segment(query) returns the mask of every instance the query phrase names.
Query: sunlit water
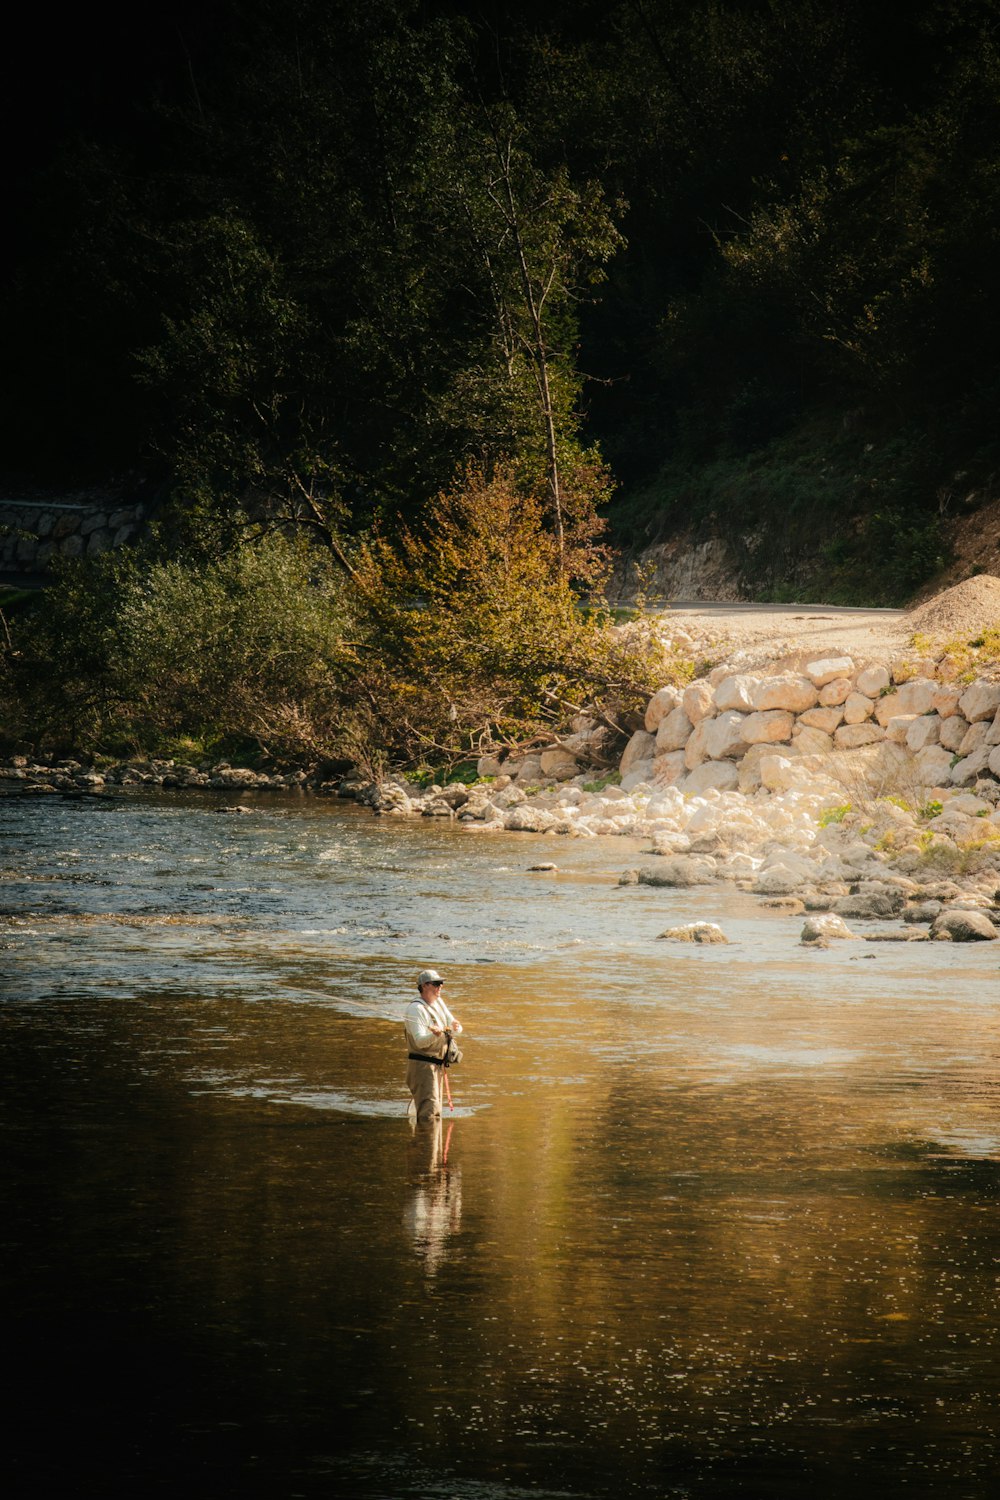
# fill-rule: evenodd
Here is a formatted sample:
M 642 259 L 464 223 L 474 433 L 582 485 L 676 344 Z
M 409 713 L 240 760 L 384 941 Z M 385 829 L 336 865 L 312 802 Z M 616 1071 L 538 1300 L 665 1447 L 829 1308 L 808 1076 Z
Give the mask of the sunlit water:
M 247 816 L 220 814 L 209 798 L 133 796 L 115 802 L 0 799 L 0 1022 L 6 1079 L 0 1126 L 5 1208 L 7 1494 L 329 1497 L 836 1497 L 993 1495 L 1000 1456 L 1000 1219 L 1000 953 L 990 945 L 842 944 L 817 953 L 797 946 L 800 924 L 733 890 L 616 887 L 639 844 L 471 833 L 438 823 L 380 820 L 344 804 L 260 801 Z M 464 1062 L 452 1075 L 456 1109 L 438 1131 L 412 1132 L 406 1118 L 401 1014 L 424 964 L 440 967 L 468 1034 Z M 730 945 L 696 948 L 656 941 L 664 927 L 695 918 L 720 922 Z

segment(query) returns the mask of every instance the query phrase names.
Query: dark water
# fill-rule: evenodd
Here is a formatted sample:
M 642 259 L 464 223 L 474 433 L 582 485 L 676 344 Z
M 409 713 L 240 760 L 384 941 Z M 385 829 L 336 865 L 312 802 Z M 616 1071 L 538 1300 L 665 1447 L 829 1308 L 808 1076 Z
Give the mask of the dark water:
M 265 802 L 245 817 L 215 814 L 209 801 L 138 797 L 114 803 L 0 800 L 0 1033 L 5 1081 L 0 1124 L 7 1373 L 4 1493 L 309 1497 L 790 1497 L 992 1496 L 1000 1457 L 1000 1217 L 1000 957 L 991 946 L 845 944 L 817 954 L 796 947 L 800 921 L 766 912 L 741 893 L 615 887 L 639 847 L 623 840 L 538 839 L 376 819 L 343 805 Z M 456 1109 L 439 1130 L 414 1134 L 406 1120 L 400 1017 L 419 968 L 431 963 L 448 975 L 450 1002 L 467 1026 L 466 1060 L 453 1076 Z M 730 946 L 690 949 L 655 941 L 663 927 L 696 917 L 721 922 Z M 550 858 L 558 875 L 527 872 Z

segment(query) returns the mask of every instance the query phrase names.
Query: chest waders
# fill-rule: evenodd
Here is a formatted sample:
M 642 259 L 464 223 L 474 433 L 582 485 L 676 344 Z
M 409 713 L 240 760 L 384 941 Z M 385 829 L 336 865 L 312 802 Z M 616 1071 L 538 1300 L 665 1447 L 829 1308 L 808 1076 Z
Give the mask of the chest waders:
M 445 1040 L 445 1053 L 443 1057 L 436 1057 L 416 1052 L 408 1052 L 408 1059 L 430 1064 L 442 1070 L 442 1082 L 450 1111 L 454 1114 L 454 1108 L 449 1079 L 448 1070 L 451 1064 L 449 1055 L 452 1043 L 452 1033 L 446 1029 L 443 1033 Z

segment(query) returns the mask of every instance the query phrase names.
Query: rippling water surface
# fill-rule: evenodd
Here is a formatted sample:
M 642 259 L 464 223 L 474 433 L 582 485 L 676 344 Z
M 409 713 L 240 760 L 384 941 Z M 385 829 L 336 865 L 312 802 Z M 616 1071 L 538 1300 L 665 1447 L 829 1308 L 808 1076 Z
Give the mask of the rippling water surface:
M 248 815 L 220 814 L 211 800 L 136 796 L 113 801 L 0 800 L 0 1027 L 5 1083 L 0 1123 L 8 1378 L 7 1493 L 309 1497 L 608 1497 L 993 1496 L 999 1459 L 1000 956 L 992 945 L 842 944 L 820 953 L 797 947 L 800 924 L 733 890 L 616 887 L 638 844 L 475 834 L 437 823 L 378 820 L 352 807 L 304 801 L 254 803 Z M 469 1039 L 442 1129 L 413 1133 L 405 1116 L 401 1014 L 423 965 L 441 968 Z M 656 941 L 664 927 L 695 918 L 720 922 L 731 943 L 694 949 Z

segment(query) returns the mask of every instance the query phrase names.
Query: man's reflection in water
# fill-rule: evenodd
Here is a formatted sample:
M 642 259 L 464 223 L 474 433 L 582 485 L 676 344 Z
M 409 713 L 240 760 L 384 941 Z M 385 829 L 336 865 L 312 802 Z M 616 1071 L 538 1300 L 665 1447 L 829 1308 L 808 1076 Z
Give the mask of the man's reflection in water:
M 459 1229 L 461 1218 L 461 1168 L 449 1163 L 448 1156 L 454 1122 L 443 1123 L 440 1117 L 422 1124 L 412 1123 L 408 1160 L 412 1185 L 410 1197 L 404 1212 L 404 1224 L 416 1250 L 423 1257 L 426 1273 L 434 1277 L 445 1256 L 448 1238 Z

